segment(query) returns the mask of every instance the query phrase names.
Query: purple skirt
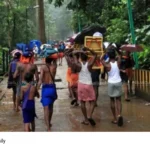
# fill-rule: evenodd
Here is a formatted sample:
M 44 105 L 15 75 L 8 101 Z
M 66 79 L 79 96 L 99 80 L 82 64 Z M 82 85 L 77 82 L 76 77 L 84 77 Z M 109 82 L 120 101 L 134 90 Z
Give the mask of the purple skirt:
M 35 109 L 35 101 L 33 100 L 28 100 L 27 103 L 26 108 L 22 110 L 23 120 L 24 123 L 29 123 L 33 122 L 36 116 Z

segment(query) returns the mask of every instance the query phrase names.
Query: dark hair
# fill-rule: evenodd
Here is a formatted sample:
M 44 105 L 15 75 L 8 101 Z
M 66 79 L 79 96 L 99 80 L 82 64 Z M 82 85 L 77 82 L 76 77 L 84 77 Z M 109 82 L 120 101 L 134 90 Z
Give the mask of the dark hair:
M 53 59 L 49 57 L 46 57 L 45 62 L 50 64 L 51 62 L 52 64 Z
M 111 45 L 111 46 L 108 47 L 107 52 L 108 50 L 108 55 L 110 59 L 115 59 L 116 57 L 116 48 L 115 47 Z
M 83 61 L 87 61 L 88 60 L 88 56 L 86 54 L 82 53 L 81 54 L 81 60 Z
M 14 57 L 15 59 L 19 59 L 21 57 L 21 53 L 17 52 L 18 53 L 15 53 Z
M 27 83 L 29 83 L 33 80 L 33 76 L 34 77 L 32 73 L 26 73 L 24 78 Z

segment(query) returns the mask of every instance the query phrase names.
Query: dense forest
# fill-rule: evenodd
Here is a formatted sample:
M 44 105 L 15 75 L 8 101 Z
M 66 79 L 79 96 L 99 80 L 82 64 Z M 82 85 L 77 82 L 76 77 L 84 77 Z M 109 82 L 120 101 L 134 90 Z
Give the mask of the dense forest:
M 40 39 L 44 44 L 49 39 L 60 39 L 64 40 L 67 36 L 71 35 L 71 31 L 77 32 L 82 29 L 92 24 L 99 24 L 107 29 L 106 35 L 104 35 L 105 40 L 108 41 L 123 44 L 126 42 L 131 43 L 131 38 L 129 22 L 128 13 L 128 9 L 127 4 L 128 0 L 64 0 L 4 0 L 0 0 L 0 17 L 1 21 L 0 30 L 0 45 L 3 47 L 9 47 L 13 48 L 17 42 L 24 42 L 28 41 L 32 39 Z M 140 67 L 143 68 L 150 69 L 150 44 L 150 0 L 131 0 L 132 9 L 135 31 L 136 39 L 136 43 L 143 45 L 145 51 L 138 55 Z M 36 6 L 39 5 L 39 8 L 34 8 L 31 6 Z M 63 20 L 65 22 L 60 22 Z

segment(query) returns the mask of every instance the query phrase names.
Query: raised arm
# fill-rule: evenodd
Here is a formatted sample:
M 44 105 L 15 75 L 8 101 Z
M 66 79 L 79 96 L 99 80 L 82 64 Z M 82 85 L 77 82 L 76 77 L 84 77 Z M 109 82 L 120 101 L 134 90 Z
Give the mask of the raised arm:
M 104 58 L 105 54 L 102 55 L 100 60 L 103 65 L 106 69 L 108 72 L 111 68 L 109 64 L 105 62 Z
M 93 56 L 88 65 L 88 67 L 92 68 L 96 60 L 97 56 L 97 54 L 93 51 L 87 48 L 86 52 L 87 51 L 89 51 Z

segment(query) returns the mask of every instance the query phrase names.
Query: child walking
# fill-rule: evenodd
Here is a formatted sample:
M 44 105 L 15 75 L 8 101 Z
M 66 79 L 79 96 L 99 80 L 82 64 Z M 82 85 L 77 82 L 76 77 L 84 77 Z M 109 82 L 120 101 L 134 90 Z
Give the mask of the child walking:
M 21 91 L 22 107 L 22 111 L 24 126 L 24 131 L 28 132 L 33 131 L 35 131 L 35 119 L 36 115 L 35 110 L 35 97 L 38 97 L 39 99 L 39 96 L 36 86 L 34 86 L 32 82 L 33 80 L 33 74 L 29 73 L 26 73 L 25 78 L 26 85 L 21 87 Z M 30 126 L 31 124 L 31 128 L 30 130 Z

